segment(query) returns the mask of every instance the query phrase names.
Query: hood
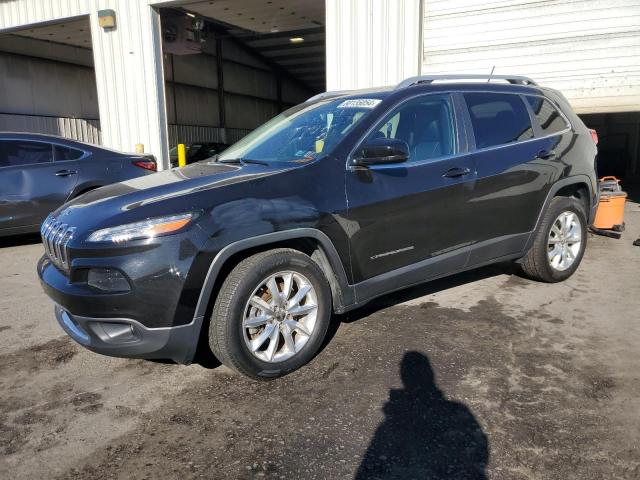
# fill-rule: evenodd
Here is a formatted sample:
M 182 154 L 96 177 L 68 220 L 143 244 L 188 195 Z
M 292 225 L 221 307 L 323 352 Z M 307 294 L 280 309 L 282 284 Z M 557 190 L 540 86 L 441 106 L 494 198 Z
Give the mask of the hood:
M 203 203 L 212 207 L 216 202 L 210 194 L 197 195 L 201 192 L 212 192 L 225 186 L 252 181 L 289 170 L 296 167 L 292 164 L 264 165 L 254 165 L 224 164 L 212 162 L 198 162 L 182 168 L 176 168 L 106 186 L 89 192 L 60 207 L 53 215 L 68 224 L 90 229 L 107 224 L 119 224 L 144 218 L 201 208 Z M 108 221 L 117 215 L 118 219 Z M 167 208 L 161 208 L 164 202 Z

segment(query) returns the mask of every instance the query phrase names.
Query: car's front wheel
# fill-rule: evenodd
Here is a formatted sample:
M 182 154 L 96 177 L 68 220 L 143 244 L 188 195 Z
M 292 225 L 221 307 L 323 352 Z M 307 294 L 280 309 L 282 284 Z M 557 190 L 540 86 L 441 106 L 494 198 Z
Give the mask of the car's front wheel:
M 299 368 L 311 360 L 320 347 L 328 329 L 331 313 L 331 292 L 327 281 L 322 271 L 310 257 L 292 249 L 275 249 L 250 256 L 238 264 L 225 279 L 215 303 L 209 328 L 209 343 L 213 352 L 222 363 L 239 372 L 256 379 L 268 379 L 282 376 Z

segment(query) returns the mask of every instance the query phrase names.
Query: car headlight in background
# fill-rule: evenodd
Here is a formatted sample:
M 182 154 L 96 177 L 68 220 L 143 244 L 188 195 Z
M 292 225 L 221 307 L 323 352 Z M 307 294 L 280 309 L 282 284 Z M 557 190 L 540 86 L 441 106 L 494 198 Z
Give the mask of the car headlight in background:
M 183 214 L 175 215 L 154 218 L 143 221 L 98 230 L 92 233 L 87 240 L 90 242 L 110 242 L 119 244 L 133 240 L 148 239 L 163 235 L 170 234 L 178 231 L 187 225 L 194 217 L 195 213 L 187 213 Z

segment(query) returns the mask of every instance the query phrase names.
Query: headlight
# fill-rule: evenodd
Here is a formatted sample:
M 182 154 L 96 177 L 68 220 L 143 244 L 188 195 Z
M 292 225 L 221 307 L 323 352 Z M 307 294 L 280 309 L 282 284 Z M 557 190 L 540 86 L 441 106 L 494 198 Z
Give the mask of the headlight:
M 122 243 L 133 240 L 153 238 L 162 235 L 170 234 L 176 232 L 186 226 L 194 217 L 193 212 L 184 214 L 160 217 L 150 219 L 143 221 L 103 229 L 93 232 L 88 239 L 89 242 L 105 242 Z

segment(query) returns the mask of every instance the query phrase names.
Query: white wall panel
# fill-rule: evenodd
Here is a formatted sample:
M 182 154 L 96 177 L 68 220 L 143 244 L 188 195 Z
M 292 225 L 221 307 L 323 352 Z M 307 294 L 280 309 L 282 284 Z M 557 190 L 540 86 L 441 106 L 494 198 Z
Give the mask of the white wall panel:
M 640 111 L 640 0 L 504 0 L 500 1 L 460 0 L 453 2 L 446 0 L 427 0 L 425 4 L 423 54 L 423 73 L 489 73 L 495 65 L 495 74 L 518 74 L 530 76 L 542 84 L 561 90 L 579 113 L 595 112 Z
M 327 90 L 333 90 L 362 88 L 394 84 L 405 78 L 418 74 L 420 65 L 420 31 L 421 25 L 420 0 L 326 0 L 326 14 Z

